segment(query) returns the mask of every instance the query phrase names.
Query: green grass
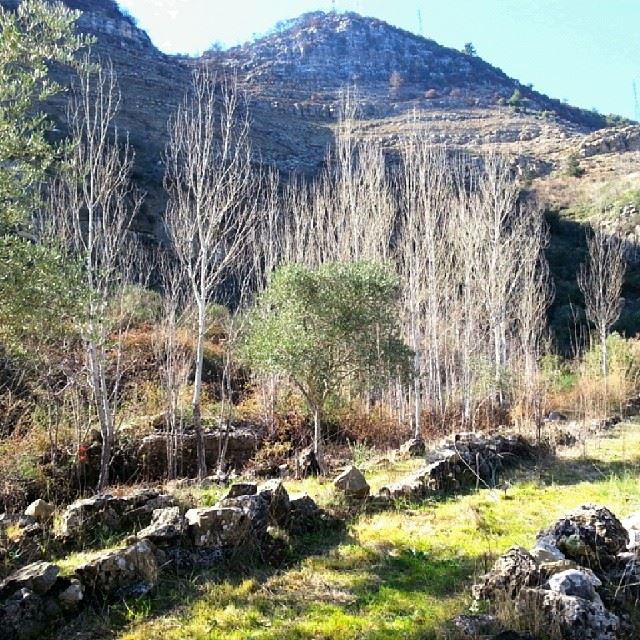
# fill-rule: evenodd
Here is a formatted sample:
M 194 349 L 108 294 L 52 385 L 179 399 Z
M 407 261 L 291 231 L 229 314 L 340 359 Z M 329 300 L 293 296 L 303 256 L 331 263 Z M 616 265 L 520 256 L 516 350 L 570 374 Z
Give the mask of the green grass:
M 326 532 L 303 539 L 291 552 L 289 563 L 282 570 L 241 566 L 201 575 L 166 578 L 158 594 L 128 610 L 120 609 L 117 625 L 120 640 L 164 639 L 169 640 L 229 640 L 324 639 L 357 640 L 455 638 L 447 623 L 458 613 L 466 610 L 470 602 L 469 589 L 475 576 L 489 568 L 496 556 L 512 545 L 532 546 L 536 533 L 566 512 L 586 502 L 603 503 L 621 517 L 640 508 L 640 427 L 627 424 L 612 435 L 588 442 L 584 448 L 568 451 L 547 467 L 522 471 L 506 494 L 487 490 L 356 517 L 345 532 Z M 290 484 L 289 488 L 332 500 L 329 485 L 308 481 Z M 372 484 L 382 483 L 399 473 L 397 466 L 372 473 Z M 404 472 L 415 465 L 415 461 L 401 463 Z

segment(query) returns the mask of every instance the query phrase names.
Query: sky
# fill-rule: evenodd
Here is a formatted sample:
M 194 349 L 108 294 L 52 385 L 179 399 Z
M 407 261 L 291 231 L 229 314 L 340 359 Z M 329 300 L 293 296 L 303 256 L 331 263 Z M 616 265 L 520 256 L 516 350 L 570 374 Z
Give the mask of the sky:
M 614 113 L 640 120 L 640 0 L 119 0 L 120 6 L 128 11 L 148 33 L 157 47 L 167 53 L 199 54 L 217 42 L 227 47 L 244 42 L 268 31 L 278 22 L 314 10 L 347 10 L 382 19 L 394 25 L 430 38 L 443 45 L 459 49 L 471 41 L 481 57 L 523 83 L 532 83 L 535 89 L 576 106 L 596 109 L 602 113 Z M 634 81 L 637 86 L 637 101 L 634 97 Z

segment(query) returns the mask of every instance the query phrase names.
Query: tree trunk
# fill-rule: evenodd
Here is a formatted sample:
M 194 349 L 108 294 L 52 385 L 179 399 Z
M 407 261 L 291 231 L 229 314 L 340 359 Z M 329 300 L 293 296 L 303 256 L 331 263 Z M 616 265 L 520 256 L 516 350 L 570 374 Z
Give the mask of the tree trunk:
M 206 455 L 204 443 L 204 437 L 202 427 L 201 400 L 202 392 L 202 382 L 204 351 L 205 313 L 205 300 L 198 301 L 198 332 L 196 354 L 196 365 L 194 381 L 194 388 L 192 404 L 194 432 L 195 432 L 197 457 L 197 468 L 198 478 L 202 480 L 206 477 L 207 473 Z
M 326 473 L 326 468 L 324 462 L 321 437 L 321 414 L 320 407 L 313 405 L 314 431 L 314 451 L 320 470 L 323 475 Z

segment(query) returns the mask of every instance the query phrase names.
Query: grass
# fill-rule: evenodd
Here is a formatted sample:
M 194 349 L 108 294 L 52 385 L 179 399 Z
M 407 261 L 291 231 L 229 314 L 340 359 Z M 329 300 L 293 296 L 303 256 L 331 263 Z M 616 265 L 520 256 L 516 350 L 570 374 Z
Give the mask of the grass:
M 358 515 L 344 532 L 333 531 L 307 537 L 290 550 L 290 559 L 281 570 L 240 565 L 200 575 L 166 577 L 157 594 L 150 599 L 113 610 L 109 623 L 120 640 L 274 640 L 284 638 L 295 640 L 328 639 L 357 640 L 456 638 L 448 622 L 470 604 L 469 589 L 474 577 L 488 569 L 497 555 L 513 545 L 532 546 L 536 533 L 569 510 L 587 502 L 603 503 L 621 517 L 640 508 L 640 426 L 627 424 L 606 437 L 588 441 L 586 446 L 563 453 L 548 466 L 521 471 L 506 493 L 486 490 L 419 504 L 408 504 L 386 511 Z M 416 460 L 371 472 L 373 486 L 386 482 L 415 466 Z M 309 481 L 288 484 L 292 491 L 304 490 L 323 500 L 332 501 L 330 485 Z

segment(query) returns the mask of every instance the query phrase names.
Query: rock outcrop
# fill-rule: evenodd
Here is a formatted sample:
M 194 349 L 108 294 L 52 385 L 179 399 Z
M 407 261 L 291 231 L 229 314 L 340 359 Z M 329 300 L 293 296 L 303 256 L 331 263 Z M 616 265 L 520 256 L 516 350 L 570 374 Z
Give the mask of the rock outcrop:
M 81 541 L 93 536 L 98 528 L 105 528 L 111 532 L 124 532 L 146 526 L 150 523 L 155 510 L 173 505 L 173 497 L 153 490 L 142 490 L 127 496 L 114 496 L 107 494 L 101 494 L 88 498 L 77 500 L 66 508 L 61 517 L 60 524 L 57 532 L 58 536 L 67 542 Z
M 568 514 L 540 533 L 532 554 L 521 548 L 512 548 L 499 558 L 490 572 L 480 578 L 472 589 L 475 600 L 488 602 L 493 610 L 498 612 L 506 607 L 534 634 L 549 635 L 567 640 L 616 640 L 623 630 L 623 614 L 626 606 L 636 601 L 638 571 L 635 555 L 626 551 L 628 540 L 626 531 L 613 513 L 604 507 L 586 505 Z

